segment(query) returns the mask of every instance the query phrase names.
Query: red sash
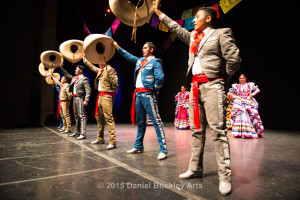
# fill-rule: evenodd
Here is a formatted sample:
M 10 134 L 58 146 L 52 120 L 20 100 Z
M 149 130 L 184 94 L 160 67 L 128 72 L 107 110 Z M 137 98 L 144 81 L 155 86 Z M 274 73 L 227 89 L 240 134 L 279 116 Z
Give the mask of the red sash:
M 220 79 L 221 79 L 220 77 L 211 79 L 209 78 L 204 74 L 199 74 L 201 75 L 195 75 L 192 77 L 193 89 L 192 87 L 193 95 L 193 100 L 194 122 L 196 129 L 200 129 L 200 109 L 198 105 L 198 100 L 199 96 L 198 91 L 198 84 L 200 83 L 204 83 L 215 80 Z
M 150 92 L 154 91 L 152 89 L 142 88 L 136 88 L 134 91 L 132 99 L 131 115 L 132 126 L 135 125 L 135 106 L 136 92 Z
M 57 109 L 57 120 L 59 120 L 60 108 L 60 103 L 66 101 L 70 101 L 68 100 L 61 100 L 58 102 Z
M 104 96 L 102 95 L 110 96 L 114 97 L 115 95 L 115 93 L 113 92 L 107 92 L 99 91 L 98 95 L 97 96 L 96 104 L 95 111 L 95 118 L 97 118 L 98 114 L 98 102 L 99 96 Z

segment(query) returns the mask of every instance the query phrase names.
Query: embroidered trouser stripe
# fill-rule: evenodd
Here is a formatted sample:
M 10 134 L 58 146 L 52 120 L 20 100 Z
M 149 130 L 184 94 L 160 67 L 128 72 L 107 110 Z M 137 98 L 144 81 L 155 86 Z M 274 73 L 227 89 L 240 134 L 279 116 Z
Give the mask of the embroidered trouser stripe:
M 80 134 L 86 136 L 86 118 L 85 111 L 83 103 L 83 98 L 81 98 L 75 97 L 73 101 L 74 111 L 75 118 L 76 124 L 76 130 L 75 130 L 77 134 Z
M 189 164 L 189 170 L 203 172 L 203 157 L 205 141 L 206 127 L 206 122 L 207 122 L 211 130 L 215 152 L 216 157 L 219 168 L 218 171 L 220 181 L 231 181 L 230 156 L 230 151 L 228 139 L 227 134 L 227 130 L 225 124 L 225 100 L 224 83 L 220 80 L 216 80 L 210 82 L 199 85 L 199 97 L 200 116 L 201 124 L 200 129 L 196 129 L 194 123 L 193 100 L 191 97 L 193 96 L 192 89 L 190 93 L 189 105 L 190 105 L 189 109 L 190 125 L 193 133 L 192 136 L 192 141 L 191 156 Z
M 140 149 L 144 148 L 143 143 L 144 136 L 146 129 L 146 119 L 147 113 L 151 120 L 155 129 L 160 148 L 159 152 L 163 153 L 167 153 L 166 139 L 161 119 L 159 114 L 158 109 L 157 103 L 155 95 L 151 92 L 144 93 L 138 92 L 137 91 L 135 103 L 136 113 L 136 119 L 138 128 L 136 142 L 135 140 L 134 148 Z
M 156 124 L 158 125 L 159 131 L 160 136 L 162 141 L 165 152 L 167 152 L 167 148 L 165 135 L 163 127 L 162 122 L 160 115 L 158 111 L 158 107 L 156 97 L 156 95 L 149 95 L 150 103 L 153 115 L 156 120 Z

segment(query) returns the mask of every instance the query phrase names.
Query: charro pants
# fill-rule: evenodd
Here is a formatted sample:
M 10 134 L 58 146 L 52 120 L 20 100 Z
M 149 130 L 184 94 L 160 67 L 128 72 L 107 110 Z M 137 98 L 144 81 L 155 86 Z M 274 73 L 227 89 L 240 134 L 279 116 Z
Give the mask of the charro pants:
M 116 136 L 115 131 L 115 122 L 113 116 L 113 109 L 114 97 L 106 95 L 103 95 L 98 97 L 98 112 L 97 119 L 98 129 L 97 140 L 98 142 L 103 141 L 104 143 L 104 131 L 105 123 L 106 123 L 108 130 L 110 139 L 109 143 L 115 145 L 116 145 L 116 141 L 115 136 Z
M 63 122 L 63 128 L 68 131 L 71 131 L 71 120 L 69 112 L 69 109 L 70 101 L 63 101 L 61 102 L 60 103 L 61 115 Z
M 75 120 L 76 121 L 75 132 L 76 133 L 79 135 L 87 136 L 86 135 L 86 117 L 85 108 L 83 104 L 84 100 L 84 97 L 74 97 L 73 100 L 73 104 Z
M 142 149 L 144 148 L 143 143 L 143 141 L 146 129 L 146 116 L 148 113 L 148 115 L 152 122 L 155 129 L 160 148 L 159 152 L 162 153 L 167 153 L 167 148 L 165 135 L 160 115 L 159 114 L 157 103 L 156 95 L 152 92 L 137 92 L 136 95 L 135 105 L 136 113 L 136 120 L 138 129 L 137 132 L 137 137 L 134 146 L 134 148 L 138 149 Z
M 200 120 L 201 124 L 199 130 L 196 129 L 194 123 L 193 95 L 192 88 L 190 92 L 189 105 L 190 126 L 192 131 L 192 141 L 191 156 L 189 164 L 189 170 L 201 172 L 203 173 L 203 157 L 206 135 L 206 125 L 208 122 L 212 135 L 215 153 L 218 165 L 218 173 L 220 181 L 231 182 L 230 153 L 230 149 L 227 134 L 226 124 L 225 117 L 225 99 L 224 82 L 219 79 L 210 82 L 199 84 L 198 91 L 199 89 L 199 96 Z

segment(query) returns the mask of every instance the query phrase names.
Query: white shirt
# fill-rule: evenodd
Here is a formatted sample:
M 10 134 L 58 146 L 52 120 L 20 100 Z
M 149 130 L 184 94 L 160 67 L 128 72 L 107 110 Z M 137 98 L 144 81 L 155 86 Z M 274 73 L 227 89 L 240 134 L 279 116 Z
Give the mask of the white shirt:
M 200 62 L 200 53 L 198 53 L 194 60 L 194 62 L 192 68 L 192 74 L 195 75 L 203 73 L 203 72 Z M 208 27 L 203 30 L 204 36 L 211 30 L 211 27 Z
M 141 72 L 138 72 L 137 78 L 136 81 L 136 88 L 144 88 L 141 77 Z M 150 56 L 146 58 L 148 61 L 149 62 L 154 58 L 156 57 L 154 56 Z M 145 66 L 147 64 L 146 62 Z
M 76 85 L 78 82 L 77 80 L 77 83 L 74 83 L 73 91 L 73 95 L 77 94 L 76 91 Z M 83 77 L 82 73 L 80 76 L 79 74 L 79 80 Z
M 98 90 L 99 92 L 102 91 L 100 81 L 101 74 L 98 79 Z M 103 70 L 102 74 L 106 71 L 106 67 L 104 67 Z M 100 67 L 99 70 L 102 70 Z
M 99 92 L 102 91 L 101 84 L 99 78 L 100 80 L 101 74 L 98 79 L 98 90 Z M 105 68 L 104 66 L 102 74 L 107 70 L 106 66 Z M 109 91 L 104 91 L 107 92 L 115 92 L 112 90 L 107 90 Z M 99 70 L 102 70 L 100 67 Z

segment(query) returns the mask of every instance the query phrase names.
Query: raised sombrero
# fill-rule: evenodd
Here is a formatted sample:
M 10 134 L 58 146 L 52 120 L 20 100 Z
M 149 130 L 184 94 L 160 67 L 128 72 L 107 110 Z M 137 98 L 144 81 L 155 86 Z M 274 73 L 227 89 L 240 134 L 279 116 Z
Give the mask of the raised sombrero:
M 88 36 L 87 36 L 84 41 L 84 48 L 85 56 L 90 62 L 94 64 L 98 64 L 101 62 L 110 60 L 113 56 L 115 52 L 115 49 L 113 45 L 113 39 L 108 36 L 101 34 L 92 34 Z

